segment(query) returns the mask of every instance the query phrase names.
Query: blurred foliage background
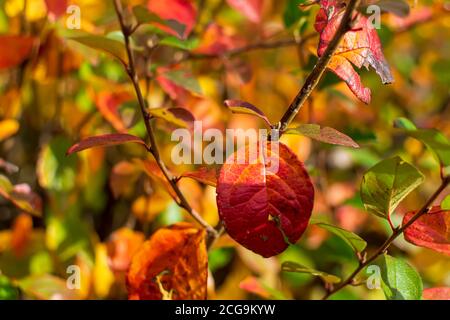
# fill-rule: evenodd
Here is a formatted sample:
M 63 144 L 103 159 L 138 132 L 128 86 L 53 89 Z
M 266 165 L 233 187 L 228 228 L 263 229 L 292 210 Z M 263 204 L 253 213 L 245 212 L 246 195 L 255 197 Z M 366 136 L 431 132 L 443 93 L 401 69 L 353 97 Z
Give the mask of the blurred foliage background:
M 117 59 L 67 39 L 67 12 L 57 16 L 49 13 L 44 0 L 28 0 L 26 9 L 23 0 L 0 0 L 0 34 L 32 36 L 34 40 L 31 54 L 18 65 L 0 70 L 0 256 L 0 298 L 77 299 L 126 299 L 125 274 L 131 258 L 141 243 L 160 227 L 191 219 L 172 199 L 161 184 L 144 170 L 137 159 L 150 158 L 139 146 L 128 145 L 105 149 L 94 149 L 66 157 L 66 150 L 80 138 L 103 133 L 126 132 L 145 137 L 145 130 L 131 84 Z M 363 82 L 373 90 L 371 105 L 363 105 L 335 75 L 328 73 L 296 119 L 297 123 L 316 123 L 335 128 L 352 137 L 363 148 L 356 150 L 320 144 L 305 137 L 289 135 L 281 138 L 306 164 L 317 190 L 313 216 L 357 233 L 369 243 L 369 252 L 382 244 L 391 230 L 386 222 L 365 212 L 359 194 L 361 178 L 365 171 L 381 159 L 397 155 L 418 167 L 426 176 L 425 184 L 410 195 L 397 210 L 393 220 L 398 226 L 404 213 L 421 207 L 439 183 L 439 164 L 427 148 L 392 126 L 396 118 L 406 117 L 422 128 L 435 128 L 450 136 L 450 33 L 449 4 L 442 1 L 409 1 L 412 8 L 409 17 L 399 17 L 389 13 L 382 15 L 382 27 L 378 31 L 395 79 L 395 84 L 383 86 L 374 72 L 361 71 Z M 150 108 L 173 106 L 187 108 L 207 128 L 256 128 L 264 125 L 254 117 L 231 114 L 221 103 L 228 98 L 246 100 L 262 109 L 274 123 L 279 120 L 316 62 L 318 36 L 313 26 L 318 7 L 314 6 L 298 10 L 299 0 L 263 0 L 260 21 L 254 21 L 220 0 L 197 1 L 198 21 L 187 39 L 180 40 L 149 25 L 139 28 L 133 36 L 138 53 L 138 69 Z M 318 299 L 325 293 L 321 281 L 309 275 L 280 272 L 281 263 L 288 260 L 339 275 L 348 275 L 358 263 L 351 250 L 342 239 L 311 225 L 301 240 L 277 257 L 265 259 L 241 247 L 224 234 L 209 253 L 209 299 L 275 298 Z M 406 258 L 422 275 L 425 287 L 450 286 L 450 257 L 406 243 L 401 236 L 390 250 L 392 255 Z M 118 22 L 111 1 L 72 0 L 81 10 L 81 28 L 86 32 L 120 39 Z M 218 223 L 215 188 L 184 178 L 179 182 L 190 203 L 212 226 Z M 174 126 L 158 119 L 154 125 L 165 162 L 178 175 L 195 167 L 171 165 L 170 154 L 174 143 L 169 140 Z M 342 299 L 376 299 L 384 297 L 382 291 L 359 286 L 346 288 L 332 297 Z M 81 287 L 77 291 L 67 288 L 68 268 L 73 264 L 81 269 Z M 230 56 L 222 53 L 254 44 L 258 45 Z M 128 5 L 146 5 L 147 1 L 129 0 Z M 258 48 L 261 43 L 272 43 L 274 47 Z

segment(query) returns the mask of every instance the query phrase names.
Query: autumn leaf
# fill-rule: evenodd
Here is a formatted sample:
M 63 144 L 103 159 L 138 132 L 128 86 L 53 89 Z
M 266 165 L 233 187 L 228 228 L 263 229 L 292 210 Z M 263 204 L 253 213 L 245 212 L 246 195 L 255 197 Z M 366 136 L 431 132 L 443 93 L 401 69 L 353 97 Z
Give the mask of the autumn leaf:
M 353 65 L 359 68 L 372 66 L 375 70 L 382 80 L 383 84 L 388 84 L 393 82 L 393 78 L 389 66 L 384 57 L 380 40 L 376 31 L 369 23 L 368 18 L 358 13 L 355 13 L 352 29 L 346 33 L 327 67 L 339 77 L 346 82 L 351 91 L 362 101 L 368 104 L 371 100 L 371 90 L 362 84 L 360 77 L 353 67 Z M 344 14 L 345 2 L 338 0 L 322 0 L 320 3 L 321 7 L 316 17 L 315 28 L 320 34 L 320 40 L 318 50 L 319 57 L 322 56 L 333 38 L 342 20 Z
M 205 231 L 198 229 L 187 223 L 180 223 L 169 227 L 160 229 L 153 234 L 150 240 L 145 242 L 133 258 L 127 277 L 127 283 L 129 299 L 134 300 L 159 300 L 163 298 L 163 293 L 170 293 L 171 298 L 175 300 L 189 300 L 206 299 L 207 279 L 208 275 L 207 264 L 207 255 L 205 241 Z
M 405 230 L 404 234 L 407 241 L 418 246 L 425 247 L 450 256 L 450 211 L 443 211 L 440 206 L 435 206 L 427 213 L 422 216 Z M 409 212 L 404 216 L 403 225 L 405 225 L 417 212 Z
M 34 39 L 28 36 L 12 35 L 0 35 L 0 43 L 2 44 L 2 48 L 0 52 L 0 70 L 17 66 L 30 56 L 33 46 Z
M 450 300 L 450 288 L 448 287 L 439 287 L 437 288 L 429 288 L 424 290 L 423 293 L 423 299 L 426 300 Z
M 289 244 L 297 242 L 307 227 L 314 201 L 314 189 L 308 174 L 303 165 L 289 148 L 280 143 L 272 146 L 269 142 L 261 147 L 251 148 L 247 146 L 240 149 L 227 160 L 221 170 L 217 188 L 217 202 L 220 216 L 229 235 L 243 246 L 265 257 L 275 256 L 285 250 Z M 247 159 L 243 164 L 239 164 L 240 160 Z
M 264 0 L 227 0 L 227 3 L 233 8 L 242 14 L 249 20 L 252 22 L 257 23 L 261 21 L 263 5 L 264 4 Z
M 106 134 L 102 135 L 89 137 L 70 147 L 66 154 L 68 155 L 82 151 L 88 149 L 96 147 L 106 147 L 118 145 L 128 143 L 134 143 L 146 146 L 145 142 L 140 138 L 132 135 L 126 134 Z
M 194 126 L 195 119 L 191 112 L 186 109 L 182 108 L 156 108 L 154 109 L 149 109 L 149 113 L 154 117 L 162 119 L 174 125 L 186 128 L 190 128 Z
M 157 0 L 149 0 L 147 6 L 149 11 L 153 12 L 161 18 L 165 20 L 177 22 L 183 26 L 182 28 L 177 24 L 172 24 L 172 29 L 175 35 L 178 35 L 182 38 L 187 38 L 193 29 L 195 25 L 197 17 L 197 11 L 190 0 L 167 0 L 163 1 Z M 171 30 L 166 27 L 162 26 L 165 31 Z

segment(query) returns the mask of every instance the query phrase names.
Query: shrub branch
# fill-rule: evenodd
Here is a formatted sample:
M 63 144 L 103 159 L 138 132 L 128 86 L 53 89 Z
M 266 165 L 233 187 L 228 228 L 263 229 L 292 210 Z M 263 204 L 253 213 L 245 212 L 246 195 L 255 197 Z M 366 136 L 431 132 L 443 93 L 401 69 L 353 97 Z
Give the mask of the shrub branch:
M 153 156 L 158 166 L 169 183 L 171 187 L 177 196 L 176 200 L 179 206 L 186 210 L 192 217 L 196 221 L 207 230 L 209 238 L 217 238 L 217 231 L 210 225 L 191 207 L 186 198 L 178 186 L 176 177 L 172 174 L 165 164 L 161 157 L 153 129 L 150 122 L 151 117 L 146 108 L 146 103 L 139 84 L 139 78 L 136 69 L 134 54 L 130 44 L 130 38 L 133 31 L 131 27 L 127 25 L 124 18 L 121 0 L 113 0 L 115 9 L 120 25 L 123 34 L 128 58 L 128 62 L 125 66 L 126 71 L 133 85 L 144 121 L 148 137 L 150 141 L 150 146 L 148 150 Z

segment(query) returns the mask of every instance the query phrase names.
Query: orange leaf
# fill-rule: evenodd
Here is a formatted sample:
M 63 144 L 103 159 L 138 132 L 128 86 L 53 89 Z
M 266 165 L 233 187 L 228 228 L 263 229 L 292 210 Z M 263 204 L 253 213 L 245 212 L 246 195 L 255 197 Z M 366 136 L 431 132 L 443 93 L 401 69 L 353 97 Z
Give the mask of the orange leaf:
M 0 51 L 0 70 L 3 69 L 14 67 L 20 64 L 29 57 L 32 51 L 33 43 L 33 39 L 32 37 L 16 35 L 0 35 L 0 43 L 2 44 L 2 48 Z
M 440 208 L 440 206 L 435 206 L 426 214 L 422 216 L 409 227 L 405 230 L 404 234 L 407 241 L 418 246 L 425 247 L 450 256 L 450 211 L 445 211 Z M 403 225 L 407 223 L 415 214 L 417 212 L 409 212 L 404 216 Z
M 149 241 L 145 242 L 132 260 L 127 277 L 127 283 L 129 299 L 136 300 L 159 300 L 163 298 L 163 293 L 169 293 L 174 300 L 206 299 L 208 270 L 207 265 L 207 254 L 205 242 L 206 231 L 198 229 L 187 223 L 180 223 L 170 227 L 160 229 L 153 235 Z
M 220 216 L 228 233 L 232 238 L 245 247 L 265 257 L 277 255 L 286 249 L 290 243 L 296 243 L 305 230 L 312 212 L 314 197 L 314 189 L 309 176 L 303 165 L 288 147 L 280 143 L 278 151 L 269 141 L 262 149 L 259 145 L 254 155 L 249 146 L 241 148 L 226 161 L 221 170 L 217 188 L 217 200 Z M 246 159 L 244 165 L 240 163 L 242 159 Z M 278 161 L 278 169 L 274 163 Z

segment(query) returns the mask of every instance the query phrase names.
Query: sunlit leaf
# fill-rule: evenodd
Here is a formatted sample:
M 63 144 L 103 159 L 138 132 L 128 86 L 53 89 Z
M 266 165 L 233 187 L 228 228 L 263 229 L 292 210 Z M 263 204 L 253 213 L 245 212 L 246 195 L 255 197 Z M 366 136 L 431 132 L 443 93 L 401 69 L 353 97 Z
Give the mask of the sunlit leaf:
M 450 256 L 450 234 L 448 231 L 450 228 L 450 211 L 446 211 L 439 206 L 435 206 L 427 213 L 422 216 L 406 229 L 404 233 L 405 239 L 409 242 L 419 246 L 425 247 Z M 409 221 L 417 212 L 409 212 L 404 216 L 403 225 L 409 222 Z
M 157 108 L 155 109 L 149 109 L 150 114 L 155 117 L 162 119 L 170 123 L 181 127 L 188 128 L 192 127 L 195 120 L 194 116 L 186 109 L 182 108 Z
M 424 181 L 424 176 L 415 167 L 404 161 L 399 157 L 394 157 L 380 162 L 369 170 L 364 176 L 361 186 L 361 197 L 367 210 L 381 217 L 389 218 L 390 216 L 404 198 Z
M 220 216 L 228 233 L 232 238 L 245 247 L 265 257 L 270 257 L 280 253 L 286 249 L 290 243 L 296 243 L 304 232 L 308 224 L 314 201 L 314 189 L 309 176 L 303 165 L 289 148 L 279 142 L 274 148 L 270 142 L 252 150 L 249 146 L 243 147 L 234 154 L 230 156 L 222 167 L 218 181 L 217 190 L 217 202 Z M 248 159 L 242 162 L 237 159 Z
M 381 286 L 385 295 L 388 300 L 420 300 L 422 297 L 423 284 L 420 276 L 415 269 L 412 268 L 409 264 L 402 260 L 384 254 L 373 263 L 379 267 L 380 267 L 381 281 Z

